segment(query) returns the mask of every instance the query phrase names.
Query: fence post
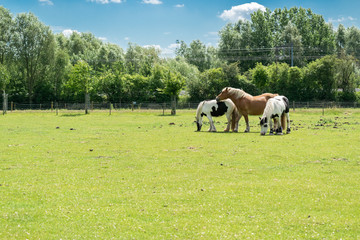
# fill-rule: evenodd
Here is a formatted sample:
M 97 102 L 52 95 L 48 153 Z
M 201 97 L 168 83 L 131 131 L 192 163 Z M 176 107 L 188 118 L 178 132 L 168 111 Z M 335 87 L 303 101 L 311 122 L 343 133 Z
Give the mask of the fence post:
M 58 115 L 58 102 L 56 102 L 56 115 Z
M 12 112 L 14 107 L 14 103 L 12 101 L 11 103 L 11 112 Z
M 324 117 L 324 112 L 325 104 L 324 102 L 322 105 L 322 114 Z
M 51 113 L 53 110 L 53 100 L 51 103 Z

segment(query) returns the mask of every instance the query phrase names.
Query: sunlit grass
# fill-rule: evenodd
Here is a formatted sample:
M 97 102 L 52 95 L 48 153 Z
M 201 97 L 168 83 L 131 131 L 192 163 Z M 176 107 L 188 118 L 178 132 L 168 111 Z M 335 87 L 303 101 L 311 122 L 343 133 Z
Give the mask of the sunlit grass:
M 297 109 L 290 113 L 292 124 L 292 134 L 280 136 L 260 136 L 260 128 L 256 117 L 250 117 L 251 133 L 221 133 L 195 132 L 194 111 L 179 111 L 177 116 L 162 115 L 162 111 L 113 111 L 111 116 L 106 112 L 93 112 L 89 115 L 84 115 L 80 112 L 60 112 L 58 116 L 53 112 L 13 112 L 0 117 L 0 239 L 175 239 L 243 239 L 247 238 L 256 239 L 355 239 L 360 237 L 360 192 L 359 187 L 360 173 L 360 110 L 346 109 L 326 109 L 323 117 L 322 110 Z M 225 127 L 225 118 L 219 118 L 216 122 L 218 131 Z M 239 130 L 245 130 L 245 124 L 241 118 Z

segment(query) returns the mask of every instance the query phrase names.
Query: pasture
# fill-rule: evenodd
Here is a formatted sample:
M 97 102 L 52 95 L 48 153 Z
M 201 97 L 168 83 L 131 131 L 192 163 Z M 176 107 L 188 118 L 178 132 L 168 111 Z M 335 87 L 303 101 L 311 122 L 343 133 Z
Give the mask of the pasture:
M 321 109 L 290 111 L 292 133 L 288 135 L 278 136 L 260 136 L 259 116 L 250 116 L 250 133 L 243 133 L 245 126 L 244 119 L 240 120 L 239 133 L 221 133 L 226 126 L 225 117 L 215 118 L 217 133 L 207 133 L 208 125 L 204 125 L 201 132 L 196 132 L 195 110 L 178 110 L 176 116 L 163 116 L 161 111 L 114 111 L 110 117 L 107 112 L 92 112 L 89 116 L 79 112 L 60 112 L 58 116 L 51 112 L 39 111 L 12 112 L 0 118 L 0 239 L 227 239 L 360 239 L 360 109 L 326 109 L 323 117 Z

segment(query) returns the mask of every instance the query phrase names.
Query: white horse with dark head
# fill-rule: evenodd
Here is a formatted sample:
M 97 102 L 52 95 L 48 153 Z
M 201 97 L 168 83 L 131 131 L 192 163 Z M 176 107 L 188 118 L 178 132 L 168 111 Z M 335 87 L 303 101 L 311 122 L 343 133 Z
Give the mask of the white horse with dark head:
M 270 135 L 274 134 L 274 130 L 277 135 L 283 135 L 282 131 L 285 126 L 285 119 L 286 117 L 287 127 L 287 134 L 290 133 L 290 128 L 289 107 L 289 103 L 288 99 L 284 96 L 277 96 L 269 99 L 266 104 L 263 115 L 260 119 L 261 133 L 261 135 L 265 135 L 268 129 L 268 128 L 270 124 Z M 274 127 L 273 129 L 273 124 L 272 120 L 274 120 Z
M 196 114 L 197 131 L 200 131 L 203 123 L 202 118 L 204 115 L 208 118 L 210 123 L 210 127 L 208 131 L 213 132 L 217 132 L 212 117 L 217 117 L 221 116 L 226 115 L 228 123 L 226 129 L 223 131 L 228 132 L 230 129 L 230 122 L 231 124 L 231 128 L 234 132 L 238 132 L 238 123 L 240 119 L 240 116 L 238 112 L 234 103 L 229 99 L 225 99 L 227 100 L 217 102 L 216 100 L 203 101 L 199 103 Z

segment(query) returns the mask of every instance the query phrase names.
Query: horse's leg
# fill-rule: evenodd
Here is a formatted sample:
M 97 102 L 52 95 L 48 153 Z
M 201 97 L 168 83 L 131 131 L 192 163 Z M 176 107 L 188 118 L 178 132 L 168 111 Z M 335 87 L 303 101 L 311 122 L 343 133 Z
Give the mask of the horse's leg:
M 271 120 L 269 120 L 270 124 L 270 131 L 269 135 L 273 135 L 274 134 L 274 130 L 273 121 L 275 126 L 276 126 L 275 121 L 275 119 L 268 118 Z
M 227 122 L 228 120 L 226 129 L 224 129 L 224 132 L 229 132 L 230 128 L 230 126 L 232 119 L 232 113 L 228 113 L 227 111 L 226 115 L 227 119 Z
M 279 135 L 283 135 L 281 121 L 282 123 L 281 119 L 281 115 L 278 119 L 277 117 L 277 123 L 276 134 Z
M 208 131 L 211 132 L 216 132 L 216 129 L 213 121 L 211 116 L 209 116 L 211 115 L 207 116 L 209 120 L 210 124 L 210 127 Z
M 287 124 L 287 128 L 286 133 L 289 134 L 291 132 L 290 127 L 290 120 L 289 113 L 286 113 Z
M 236 132 L 238 132 L 239 121 L 241 117 L 241 115 L 240 115 L 236 117 L 235 122 L 235 126 L 233 131 Z
M 249 122 L 248 117 L 248 115 L 246 114 L 244 114 L 245 124 L 246 122 L 246 128 L 244 132 L 249 132 L 250 130 Z
M 233 131 L 236 132 L 238 132 L 239 124 L 239 122 L 242 116 L 242 114 L 238 112 L 239 113 L 234 115 L 237 115 L 235 121 L 235 126 Z

